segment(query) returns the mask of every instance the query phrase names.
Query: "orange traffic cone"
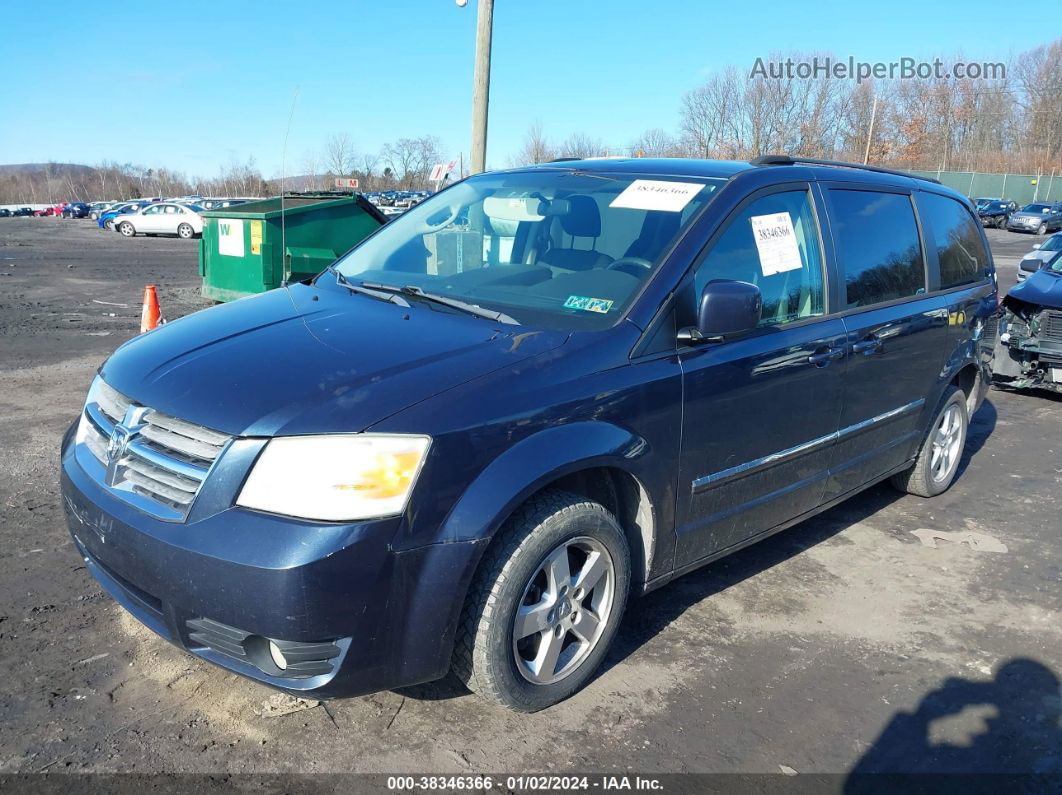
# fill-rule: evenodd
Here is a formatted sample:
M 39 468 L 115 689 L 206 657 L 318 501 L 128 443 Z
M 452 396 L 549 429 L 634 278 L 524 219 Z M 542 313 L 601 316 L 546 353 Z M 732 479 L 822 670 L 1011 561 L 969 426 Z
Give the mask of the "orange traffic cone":
M 143 333 L 154 329 L 158 326 L 160 319 L 160 308 L 155 285 L 147 285 L 144 290 L 143 304 L 140 333 Z

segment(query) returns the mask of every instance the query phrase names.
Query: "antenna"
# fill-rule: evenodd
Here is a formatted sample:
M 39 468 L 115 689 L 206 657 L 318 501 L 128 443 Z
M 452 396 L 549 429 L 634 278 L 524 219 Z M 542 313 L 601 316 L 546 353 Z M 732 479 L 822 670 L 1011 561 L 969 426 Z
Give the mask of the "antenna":
M 291 125 L 300 87 L 296 86 L 292 99 L 287 126 L 285 133 L 282 155 L 282 174 L 281 178 L 282 186 L 280 201 L 281 223 L 281 252 L 283 265 L 281 286 L 287 287 L 290 273 L 286 245 L 285 204 L 286 182 L 286 155 Z

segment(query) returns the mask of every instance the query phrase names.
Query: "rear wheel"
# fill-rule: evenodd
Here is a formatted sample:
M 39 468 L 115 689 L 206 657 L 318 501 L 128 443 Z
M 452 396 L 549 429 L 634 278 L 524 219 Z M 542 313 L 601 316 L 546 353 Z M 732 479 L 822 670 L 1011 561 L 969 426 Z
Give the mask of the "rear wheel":
M 124 236 L 128 237 L 132 237 L 136 235 L 136 231 L 132 224 L 128 222 L 123 222 L 118 226 L 118 231 Z
M 964 391 L 952 386 L 942 401 L 913 466 L 907 470 L 893 476 L 891 482 L 900 491 L 924 497 L 932 497 L 944 492 L 950 487 L 958 470 L 966 439 L 968 424 L 967 401 Z
M 630 555 L 625 536 L 614 517 L 601 505 L 574 494 L 550 490 L 532 498 L 514 514 L 495 539 L 473 582 L 461 620 L 453 661 L 454 671 L 471 689 L 491 701 L 519 712 L 534 712 L 563 700 L 585 685 L 597 670 L 615 635 L 626 603 L 630 580 Z
M 189 239 L 193 237 L 194 233 L 192 226 L 186 223 L 183 223 L 178 226 L 177 233 L 180 238 L 185 239 Z

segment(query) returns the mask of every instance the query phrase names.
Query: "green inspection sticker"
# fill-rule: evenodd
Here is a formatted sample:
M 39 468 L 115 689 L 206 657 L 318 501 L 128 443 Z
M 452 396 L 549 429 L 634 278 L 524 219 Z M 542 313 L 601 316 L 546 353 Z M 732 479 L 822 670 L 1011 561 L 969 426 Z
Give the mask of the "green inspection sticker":
M 602 314 L 609 312 L 614 302 L 610 300 L 572 295 L 570 295 L 563 305 L 566 308 L 594 312 Z

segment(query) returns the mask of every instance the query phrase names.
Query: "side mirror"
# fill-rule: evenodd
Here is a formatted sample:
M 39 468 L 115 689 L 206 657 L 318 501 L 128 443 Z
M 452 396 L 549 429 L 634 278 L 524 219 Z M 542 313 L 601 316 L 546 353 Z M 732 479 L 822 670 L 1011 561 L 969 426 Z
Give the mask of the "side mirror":
M 1036 244 L 1034 244 L 1033 249 L 1035 250 L 1040 249 L 1042 244 L 1038 243 Z
M 698 302 L 697 326 L 679 330 L 679 341 L 689 345 L 709 342 L 722 342 L 727 338 L 755 329 L 760 322 L 762 309 L 762 296 L 757 286 L 746 282 L 719 280 L 706 284 Z

